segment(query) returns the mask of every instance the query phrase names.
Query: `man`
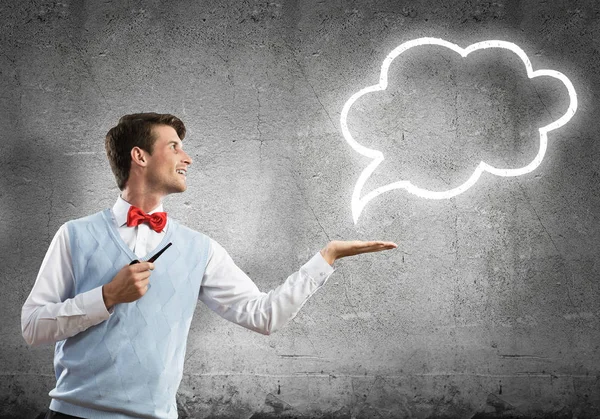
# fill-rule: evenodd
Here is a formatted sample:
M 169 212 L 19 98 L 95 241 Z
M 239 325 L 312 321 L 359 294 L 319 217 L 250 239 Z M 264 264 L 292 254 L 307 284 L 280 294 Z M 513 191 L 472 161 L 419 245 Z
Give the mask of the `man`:
M 127 418 L 132 417 L 177 418 L 176 395 L 182 376 L 186 341 L 195 306 L 198 298 L 226 319 L 263 334 L 270 334 L 294 317 L 309 297 L 324 284 L 333 270 L 333 262 L 340 257 L 395 248 L 392 242 L 331 242 L 281 285 L 268 293 L 261 292 L 245 273 L 237 267 L 223 248 L 213 240 L 180 224 L 163 212 L 163 197 L 186 190 L 186 176 L 193 159 L 182 149 L 185 127 L 181 120 L 171 115 L 144 113 L 124 116 L 106 135 L 106 151 L 121 194 L 112 208 L 65 224 L 57 232 L 42 263 L 36 282 L 22 310 L 22 332 L 28 344 L 56 343 L 54 362 L 57 384 L 49 394 L 52 399 L 46 418 Z M 173 243 L 154 263 L 147 261 L 169 243 Z

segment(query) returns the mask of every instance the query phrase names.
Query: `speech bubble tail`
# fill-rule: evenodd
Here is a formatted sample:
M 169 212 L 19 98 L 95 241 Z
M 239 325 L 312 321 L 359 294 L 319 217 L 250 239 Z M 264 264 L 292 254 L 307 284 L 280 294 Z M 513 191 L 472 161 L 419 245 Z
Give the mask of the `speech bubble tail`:
M 411 193 L 418 194 L 413 191 L 421 189 L 416 187 L 409 181 L 404 181 L 404 180 L 388 184 L 377 188 L 369 192 L 362 197 L 363 198 L 353 199 L 352 204 L 352 208 L 353 216 L 355 224 L 356 224 L 363 210 L 369 202 L 378 196 L 386 192 L 396 189 L 403 189 Z
M 384 159 L 384 155 L 380 151 L 376 151 L 376 156 L 372 162 L 365 168 L 359 177 L 355 186 L 352 197 L 352 213 L 355 225 L 364 207 L 368 201 L 364 201 L 361 197 L 361 192 L 366 182 L 375 170 Z

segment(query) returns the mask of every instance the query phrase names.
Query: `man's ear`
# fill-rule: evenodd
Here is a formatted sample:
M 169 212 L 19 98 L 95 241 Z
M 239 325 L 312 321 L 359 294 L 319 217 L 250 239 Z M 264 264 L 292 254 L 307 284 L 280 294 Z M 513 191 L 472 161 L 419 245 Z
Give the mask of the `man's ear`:
M 147 163 L 147 155 L 146 151 L 145 151 L 139 147 L 135 146 L 136 147 L 133 147 L 131 151 L 131 155 L 132 163 L 137 165 L 140 166 L 145 167 Z

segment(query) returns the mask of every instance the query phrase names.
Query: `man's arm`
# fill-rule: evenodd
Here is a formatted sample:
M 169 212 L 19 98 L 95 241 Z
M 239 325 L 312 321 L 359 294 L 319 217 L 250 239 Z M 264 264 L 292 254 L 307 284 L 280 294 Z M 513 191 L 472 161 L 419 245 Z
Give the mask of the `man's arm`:
M 227 251 L 212 239 L 208 263 L 202 281 L 199 298 L 210 308 L 225 319 L 257 332 L 268 335 L 283 326 L 288 321 L 293 318 L 308 299 L 326 280 L 334 270 L 318 253 L 298 271 L 289 276 L 281 285 L 267 293 L 261 292 L 253 281 L 234 263 Z
M 52 343 L 74 335 L 107 319 L 109 315 L 103 300 L 101 287 L 74 296 L 75 289 L 67 225 L 65 223 L 58 231 L 52 241 L 43 261 L 33 288 L 22 308 L 21 318 L 22 334 L 28 344 L 35 345 L 46 343 Z
M 254 282 L 234 263 L 229 255 L 219 244 L 211 240 L 211 251 L 203 279 L 199 298 L 211 309 L 226 319 L 260 333 L 268 335 L 280 328 L 295 316 L 311 295 L 323 285 L 334 270 L 331 266 L 335 260 L 341 257 L 397 247 L 394 243 L 374 242 L 332 242 L 294 273 L 288 277 L 284 283 L 267 293 L 259 291 Z

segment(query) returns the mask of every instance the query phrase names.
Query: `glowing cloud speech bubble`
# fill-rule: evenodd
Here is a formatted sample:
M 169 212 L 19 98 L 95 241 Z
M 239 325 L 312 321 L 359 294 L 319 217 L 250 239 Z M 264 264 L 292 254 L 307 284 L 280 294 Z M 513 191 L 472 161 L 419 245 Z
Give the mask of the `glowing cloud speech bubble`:
M 352 197 L 352 213 L 355 224 L 367 203 L 382 193 L 397 189 L 404 189 L 408 192 L 423 198 L 432 199 L 447 199 L 458 195 L 473 186 L 484 172 L 488 172 L 498 176 L 519 176 L 530 172 L 539 166 L 545 154 L 547 147 L 547 133 L 564 125 L 572 118 L 577 108 L 577 97 L 574 87 L 568 78 L 558 71 L 542 69 L 534 71 L 530 61 L 524 51 L 513 43 L 497 40 L 482 41 L 471 45 L 464 49 L 455 44 L 436 38 L 425 37 L 403 43 L 388 54 L 381 67 L 379 83 L 362 89 L 350 97 L 343 107 L 340 118 L 342 131 L 345 139 L 355 151 L 373 160 L 362 172 L 355 186 Z M 380 163 L 384 160 L 383 152 L 362 146 L 351 136 L 347 123 L 347 119 L 350 108 L 360 97 L 368 93 L 385 90 L 388 84 L 388 70 L 393 60 L 403 53 L 411 48 L 424 45 L 436 45 L 445 47 L 460 54 L 464 58 L 473 51 L 490 48 L 500 48 L 510 50 L 521 58 L 526 68 L 529 79 L 541 76 L 548 76 L 560 80 L 567 88 L 570 100 L 569 107 L 564 115 L 550 124 L 538 129 L 540 136 L 540 146 L 537 154 L 533 161 L 523 167 L 515 169 L 503 169 L 494 167 L 482 161 L 478 165 L 470 178 L 458 187 L 443 191 L 433 191 L 420 188 L 414 185 L 409 181 L 400 181 L 391 183 L 373 190 L 361 198 L 360 194 L 365 183 Z

